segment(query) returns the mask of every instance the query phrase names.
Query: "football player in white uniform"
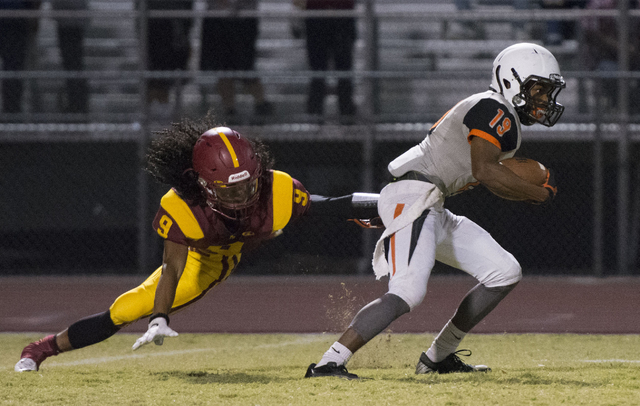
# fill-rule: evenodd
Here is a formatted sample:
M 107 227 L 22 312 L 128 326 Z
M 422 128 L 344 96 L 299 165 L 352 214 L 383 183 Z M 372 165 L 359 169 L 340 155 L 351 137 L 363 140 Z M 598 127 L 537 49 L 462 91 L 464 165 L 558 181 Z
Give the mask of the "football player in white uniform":
M 496 194 L 537 204 L 547 203 L 553 199 L 557 190 L 551 174 L 543 186 L 537 186 L 518 177 L 498 162 L 514 155 L 521 143 L 521 125 L 541 124 L 551 128 L 563 113 L 564 107 L 556 102 L 557 94 L 566 86 L 555 57 L 545 48 L 531 43 L 520 43 L 504 49 L 493 62 L 491 89 L 460 101 L 432 127 L 423 141 L 391 162 L 387 169 L 396 178 L 381 191 L 378 209 L 386 229 L 376 246 L 373 258 L 373 267 L 378 279 L 389 274 L 389 291 L 361 309 L 345 332 L 329 349 L 318 363 L 309 366 L 305 377 L 337 376 L 354 380 L 358 376 L 348 372 L 345 366 L 352 354 L 386 328 L 391 322 L 420 304 L 425 296 L 429 277 L 436 260 L 457 268 L 476 278 L 479 283 L 464 297 L 455 313 L 432 343 L 431 347 L 420 355 L 416 370 L 416 374 L 489 371 L 485 365 L 469 365 L 461 361 L 458 355 L 470 355 L 468 350 L 456 351 L 463 337 L 491 311 L 521 280 L 521 267 L 515 258 L 498 244 L 489 233 L 467 218 L 455 215 L 443 207 L 445 198 L 481 183 Z

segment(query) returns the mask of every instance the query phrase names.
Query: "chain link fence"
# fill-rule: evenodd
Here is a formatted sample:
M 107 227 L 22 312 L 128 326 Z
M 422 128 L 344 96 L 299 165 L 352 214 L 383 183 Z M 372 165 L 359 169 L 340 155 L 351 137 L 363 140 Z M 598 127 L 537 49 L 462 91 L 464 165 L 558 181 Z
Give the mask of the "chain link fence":
M 257 9 L 238 13 L 260 18 L 255 70 L 238 72 L 200 71 L 199 63 L 203 17 L 226 18 L 225 12 L 208 8 L 204 0 L 189 1 L 179 12 L 148 7 L 152 2 L 91 0 L 75 2 L 87 7 L 62 10 L 47 2 L 4 2 L 0 12 L 2 107 L 0 114 L 0 164 L 2 168 L 0 210 L 0 274 L 89 273 L 148 273 L 160 264 L 162 241 L 151 229 L 151 221 L 167 186 L 154 184 L 140 171 L 142 157 L 153 131 L 184 115 L 198 116 L 213 108 L 219 118 L 244 134 L 266 140 L 276 159 L 276 167 L 299 179 L 311 193 L 336 196 L 358 191 L 378 192 L 388 180 L 387 163 L 422 139 L 432 124 L 458 100 L 488 87 L 492 59 L 506 46 L 522 40 L 545 44 L 558 58 L 568 83 L 559 100 L 567 107 L 560 124 L 551 129 L 526 127 L 520 155 L 536 159 L 557 171 L 561 190 L 553 206 L 544 209 L 500 200 L 481 187 L 449 199 L 447 205 L 454 213 L 468 216 L 485 228 L 520 261 L 527 274 L 608 275 L 639 274 L 638 241 L 640 224 L 640 172 L 638 144 L 640 137 L 639 69 L 634 54 L 640 14 L 633 2 L 626 9 L 594 10 L 577 5 L 575 9 L 551 10 L 536 2 L 517 9 L 511 2 L 481 0 L 470 4 L 470 10 L 457 10 L 454 3 L 441 0 L 392 2 L 387 0 L 357 2 L 355 10 L 299 11 L 287 0 L 259 1 Z M 250 274 L 353 274 L 370 272 L 370 256 L 379 231 L 360 229 L 352 223 L 305 218 L 289 226 L 283 235 L 255 251 L 245 254 L 239 272 Z M 352 71 L 310 71 L 307 64 L 305 42 L 292 28 L 308 15 L 356 17 L 358 34 Z M 140 41 L 150 18 L 179 19 L 190 19 L 190 56 L 184 70 L 147 70 L 147 41 Z M 614 19 L 629 42 L 619 41 L 614 65 L 591 66 L 583 21 L 605 17 Z M 235 117 L 226 116 L 217 89 L 218 79 L 228 77 L 261 78 L 267 100 L 274 105 L 274 113 L 266 116 L 255 113 L 253 96 L 238 86 Z M 80 65 L 64 65 L 62 38 L 59 26 L 63 18 L 83 22 Z M 309 82 L 312 77 L 327 77 L 329 90 L 322 118 L 305 112 Z M 339 114 L 336 86 L 339 78 L 353 78 L 357 115 L 346 118 Z M 149 79 L 167 79 L 171 85 L 165 102 L 149 101 Z M 546 38 L 552 22 L 563 22 L 572 27 L 559 41 Z M 7 28 L 22 20 L 24 46 L 10 40 L 17 34 Z M 19 3 L 35 5 L 30 9 L 6 8 Z M 16 86 L 19 81 L 22 89 L 16 109 Z M 437 272 L 451 272 L 439 264 Z M 23 65 L 14 64 L 23 55 Z

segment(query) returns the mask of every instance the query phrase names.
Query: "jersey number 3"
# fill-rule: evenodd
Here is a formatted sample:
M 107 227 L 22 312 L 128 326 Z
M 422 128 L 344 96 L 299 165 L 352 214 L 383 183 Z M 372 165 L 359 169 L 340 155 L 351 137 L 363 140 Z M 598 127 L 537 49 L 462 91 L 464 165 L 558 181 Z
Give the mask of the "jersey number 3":
M 497 115 L 493 118 L 489 124 L 492 129 L 497 125 L 496 130 L 499 136 L 503 136 L 505 133 L 511 129 L 511 120 L 507 117 L 502 120 L 501 124 L 498 124 L 501 120 L 504 115 L 504 111 L 502 109 L 498 109 Z

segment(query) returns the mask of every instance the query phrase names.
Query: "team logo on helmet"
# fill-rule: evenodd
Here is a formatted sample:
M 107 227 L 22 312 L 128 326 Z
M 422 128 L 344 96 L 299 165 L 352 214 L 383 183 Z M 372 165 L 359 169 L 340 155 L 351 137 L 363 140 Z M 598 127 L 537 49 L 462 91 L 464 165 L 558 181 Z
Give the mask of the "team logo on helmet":
M 228 183 L 235 183 L 244 180 L 249 179 L 251 176 L 247 170 L 245 170 L 239 173 L 230 175 L 228 181 Z

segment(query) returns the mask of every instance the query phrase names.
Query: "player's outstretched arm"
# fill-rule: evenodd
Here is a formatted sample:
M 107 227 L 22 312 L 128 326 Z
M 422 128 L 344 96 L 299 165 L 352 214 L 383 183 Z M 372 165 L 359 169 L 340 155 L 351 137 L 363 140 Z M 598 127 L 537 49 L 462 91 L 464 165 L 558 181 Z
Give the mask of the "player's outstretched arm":
M 377 202 L 380 195 L 375 193 L 363 193 L 357 192 L 355 193 L 338 197 L 328 197 L 314 194 L 310 195 L 311 205 L 309 215 L 316 216 L 325 216 L 338 217 L 346 219 L 359 218 L 366 219 L 378 216 L 377 207 Z
M 174 337 L 179 335 L 168 326 L 169 322 L 169 314 L 173 303 L 178 282 L 186 264 L 188 253 L 188 247 L 165 239 L 164 247 L 162 273 L 156 289 L 154 301 L 154 309 L 150 319 L 147 332 L 135 342 L 132 348 L 134 350 L 153 341 L 157 345 L 162 345 L 165 337 Z

